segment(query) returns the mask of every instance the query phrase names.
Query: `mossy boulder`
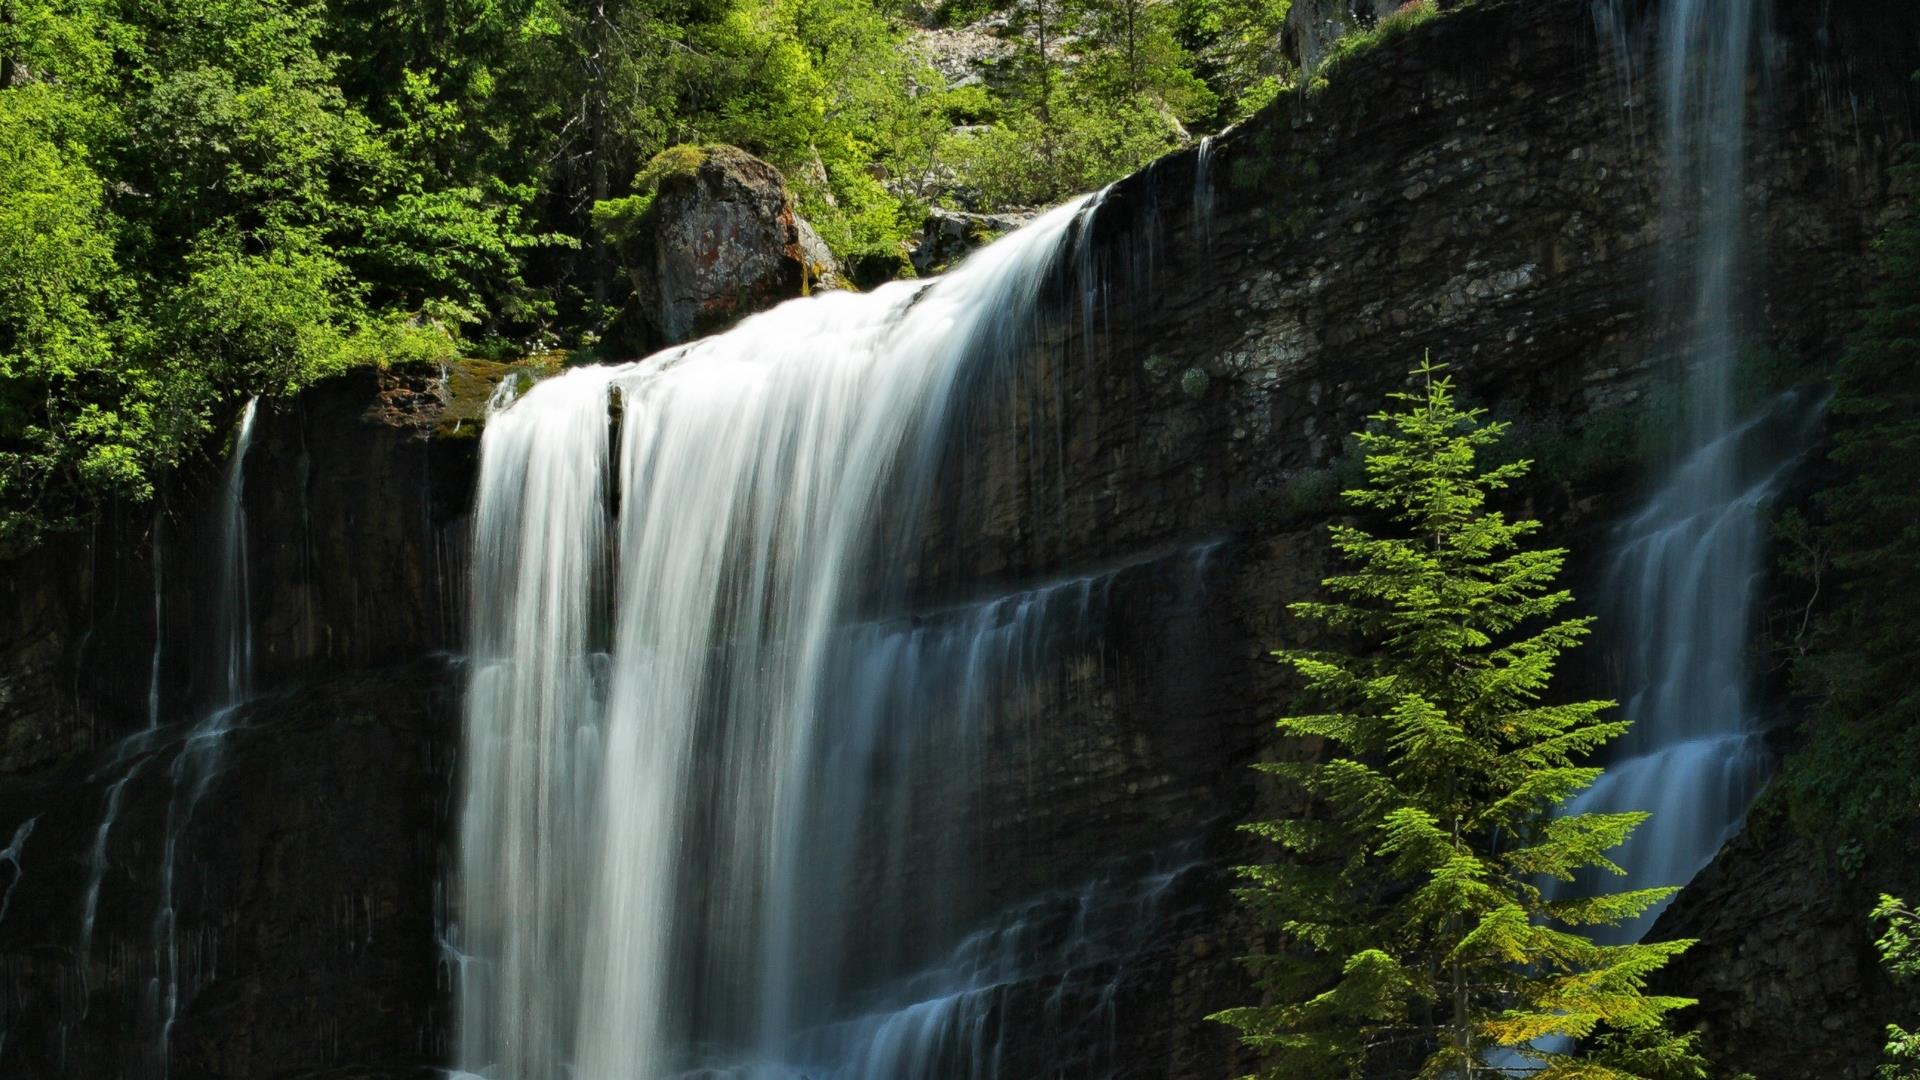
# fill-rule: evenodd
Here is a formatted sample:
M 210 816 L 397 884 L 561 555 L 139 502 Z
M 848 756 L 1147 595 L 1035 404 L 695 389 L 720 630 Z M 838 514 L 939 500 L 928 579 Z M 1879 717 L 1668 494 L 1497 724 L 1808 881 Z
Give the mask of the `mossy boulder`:
M 1025 224 L 1036 215 L 1030 213 L 1014 212 L 995 214 L 972 213 L 933 207 L 923 223 L 918 242 L 910 256 L 913 269 L 920 275 L 937 273 L 949 268 L 974 250 Z
M 635 195 L 598 203 L 593 217 L 632 282 L 633 295 L 618 327 L 622 345 L 648 352 L 724 329 L 748 315 L 822 287 L 838 287 L 843 275 L 834 256 L 807 222 L 797 214 L 781 174 L 773 166 L 734 146 L 672 146 L 651 160 L 634 179 Z

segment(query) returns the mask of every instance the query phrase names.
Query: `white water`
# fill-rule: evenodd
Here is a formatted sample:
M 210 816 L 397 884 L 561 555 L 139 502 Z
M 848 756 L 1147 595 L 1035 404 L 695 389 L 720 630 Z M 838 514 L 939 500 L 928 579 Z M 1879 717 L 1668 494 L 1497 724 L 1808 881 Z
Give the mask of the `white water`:
M 89 972 L 92 940 L 100 895 L 107 867 L 108 842 L 119 814 L 122 794 L 127 784 L 135 779 L 148 759 L 142 758 L 135 762 L 121 778 L 110 785 L 106 792 L 101 821 L 96 830 L 89 860 L 88 882 L 83 894 L 80 937 L 76 955 L 84 988 Z
M 500 1080 L 607 1080 L 684 1075 L 886 1077 L 993 1075 L 991 1062 L 953 1059 L 968 1020 L 942 1005 L 979 980 L 952 932 L 967 870 L 986 855 L 959 839 L 983 731 L 1035 693 L 1028 672 L 1097 623 L 1109 575 L 1095 575 L 912 619 L 864 620 L 858 612 L 898 606 L 948 411 L 1024 344 L 1042 291 L 1091 209 L 1070 204 L 983 251 L 945 278 L 787 304 L 724 334 L 631 366 L 574 370 L 501 404 L 485 432 L 477 513 L 458 918 L 451 950 L 460 979 L 459 1070 Z M 873 1012 L 848 1011 L 890 972 L 941 972 Z
M 1215 136 L 1207 135 L 1200 138 L 1195 151 L 1195 167 L 1193 183 L 1193 217 L 1196 231 L 1204 250 L 1211 252 L 1213 244 L 1213 214 L 1215 200 L 1213 166 Z
M 1747 654 L 1766 551 L 1763 511 L 1807 438 L 1808 402 L 1784 398 L 1764 417 L 1742 421 L 1736 415 L 1739 333 L 1743 310 L 1736 292 L 1747 257 L 1745 173 L 1748 84 L 1769 14 L 1765 0 L 1672 0 L 1664 7 L 1657 78 L 1663 103 L 1664 177 L 1661 309 L 1679 328 L 1675 349 L 1688 371 L 1686 453 L 1645 509 L 1623 527 L 1604 592 L 1605 632 L 1626 644 L 1624 712 L 1636 726 L 1613 750 L 1608 775 L 1568 808 L 1570 812 L 1648 810 L 1653 816 L 1615 857 L 1628 872 L 1626 887 L 1684 885 L 1737 828 L 1770 769 L 1750 695 L 1753 676 Z M 1650 925 L 1657 911 L 1616 932 L 1616 940 L 1636 940 Z

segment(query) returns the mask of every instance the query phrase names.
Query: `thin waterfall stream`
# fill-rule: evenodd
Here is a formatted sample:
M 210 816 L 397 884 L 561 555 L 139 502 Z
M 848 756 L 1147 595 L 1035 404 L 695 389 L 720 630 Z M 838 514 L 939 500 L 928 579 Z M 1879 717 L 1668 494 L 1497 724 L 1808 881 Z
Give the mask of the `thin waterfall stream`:
M 159 908 L 154 918 L 152 970 L 147 1003 L 152 1030 L 154 1075 L 165 1077 L 171 1073 L 171 1031 L 179 1017 L 184 985 L 178 902 L 181 845 L 199 804 L 220 769 L 223 744 L 236 713 L 246 701 L 251 687 L 253 650 L 245 487 L 247 455 L 252 442 L 259 401 L 252 397 L 242 409 L 222 485 L 220 501 L 220 568 L 214 645 L 223 673 L 222 697 L 188 731 L 169 767 L 170 789 L 159 878 Z M 109 796 L 98 849 L 104 860 L 106 836 L 116 812 L 116 801 Z M 129 768 L 130 779 L 147 759 L 141 757 Z M 89 904 L 97 903 L 97 886 L 89 889 Z M 86 927 L 90 943 L 90 918 Z
M 1767 551 L 1764 510 L 1812 438 L 1820 403 L 1795 392 L 1741 416 L 1742 274 L 1748 263 L 1746 169 L 1753 72 L 1771 20 L 1768 0 L 1673 0 L 1661 13 L 1658 72 L 1664 158 L 1661 271 L 1657 306 L 1677 327 L 1671 350 L 1685 369 L 1685 425 L 1680 459 L 1642 510 L 1621 526 L 1602 590 L 1603 633 L 1625 644 L 1623 709 L 1635 727 L 1614 749 L 1606 776 L 1568 807 L 1568 812 L 1646 810 L 1653 814 L 1615 858 L 1627 870 L 1626 887 L 1684 885 L 1737 829 L 1772 769 L 1752 692 L 1754 675 L 1748 654 Z M 1618 940 L 1636 940 L 1652 925 L 1659 908 L 1611 933 Z

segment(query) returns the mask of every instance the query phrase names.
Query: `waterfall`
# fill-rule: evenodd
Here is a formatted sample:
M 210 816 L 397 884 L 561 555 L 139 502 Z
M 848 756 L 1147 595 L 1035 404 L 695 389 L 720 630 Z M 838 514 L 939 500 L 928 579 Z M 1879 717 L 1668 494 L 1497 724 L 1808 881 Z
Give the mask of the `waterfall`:
M 247 520 L 245 506 L 245 460 L 251 443 L 259 399 L 251 398 L 243 407 L 222 488 L 221 544 L 222 570 L 218 617 L 215 628 L 218 646 L 224 657 L 225 695 L 220 705 L 228 709 L 245 701 L 250 690 L 253 644 L 247 546 Z
M 38 820 L 37 815 L 21 823 L 15 830 L 7 847 L 0 850 L 0 862 L 12 866 L 12 873 L 6 888 L 0 894 L 0 920 L 3 920 L 10 906 L 14 892 L 24 875 L 24 868 L 21 860 L 26 842 Z
M 187 733 L 168 771 L 171 784 L 159 878 L 159 907 L 154 920 L 154 951 L 148 991 L 148 1011 L 153 1021 L 154 1076 L 169 1075 L 171 1034 L 181 1006 L 182 984 L 176 899 L 180 846 L 198 805 L 218 771 L 224 739 L 251 686 L 252 635 L 245 499 L 245 465 L 253 434 L 258 402 L 254 397 L 242 409 L 220 492 L 220 554 L 215 649 L 222 676 L 222 697 Z M 117 810 L 117 789 L 108 798 L 96 850 L 101 861 L 89 874 L 95 878 L 104 873 L 106 838 Z M 97 900 L 97 885 L 89 889 L 87 931 L 91 930 L 90 908 Z M 142 766 L 143 758 L 130 767 L 128 779 Z
M 153 617 L 154 639 L 149 662 L 149 679 L 147 701 L 148 730 L 159 727 L 160 701 L 160 685 L 165 627 L 163 600 L 163 572 L 164 562 L 160 528 L 161 522 L 160 515 L 156 512 L 152 531 L 153 587 Z
M 1022 681 L 1042 654 L 1084 636 L 1102 608 L 1099 574 L 912 619 L 863 616 L 900 607 L 942 440 L 957 403 L 1032 339 L 1046 290 L 1093 214 L 1091 200 L 1056 209 L 939 279 L 788 303 L 718 336 L 627 366 L 576 369 L 497 403 L 484 435 L 476 516 L 457 918 L 461 1069 L 499 1080 L 651 1078 L 675 1075 L 902 1077 L 993 1074 L 981 1061 L 958 1073 L 930 1061 L 956 1044 L 930 1035 L 904 1050 L 899 1027 L 855 1020 L 859 993 L 912 970 L 951 971 L 952 926 L 973 852 L 956 826 L 981 759 L 980 731 L 1032 690 Z
M 1213 246 L 1213 222 L 1215 201 L 1213 167 L 1216 135 L 1202 136 L 1196 147 L 1193 186 L 1193 201 L 1192 214 L 1195 232 L 1203 249 L 1210 253 Z
M 1615 746 L 1607 775 L 1568 807 L 1568 812 L 1646 810 L 1653 814 L 1615 858 L 1627 871 L 1629 888 L 1685 884 L 1735 831 L 1770 769 L 1750 694 L 1752 675 L 1746 654 L 1766 552 L 1763 509 L 1809 436 L 1810 403 L 1790 395 L 1756 418 L 1737 416 L 1738 332 L 1743 311 L 1737 291 L 1747 261 L 1745 175 L 1748 82 L 1769 15 L 1765 0 L 1673 0 L 1664 7 L 1658 79 L 1663 97 L 1664 175 L 1661 307 L 1679 330 L 1674 349 L 1687 368 L 1685 453 L 1643 510 L 1622 526 L 1603 592 L 1606 631 L 1626 643 L 1624 711 L 1635 729 Z M 1657 911 L 1617 931 L 1621 940 L 1638 939 Z
M 140 758 L 117 780 L 110 784 L 106 791 L 100 824 L 96 827 L 90 855 L 87 884 L 83 892 L 80 938 L 76 954 L 83 985 L 86 981 L 100 894 L 107 868 L 108 842 L 119 815 L 123 791 L 129 782 L 135 779 L 148 759 Z

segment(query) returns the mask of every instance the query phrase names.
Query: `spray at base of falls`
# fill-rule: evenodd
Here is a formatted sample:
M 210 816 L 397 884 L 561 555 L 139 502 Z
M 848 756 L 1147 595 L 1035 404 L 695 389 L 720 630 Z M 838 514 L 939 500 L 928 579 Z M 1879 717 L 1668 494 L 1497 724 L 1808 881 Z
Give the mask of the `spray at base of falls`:
M 503 1080 L 688 1076 L 994 1077 L 981 1009 L 1007 980 L 960 931 L 980 914 L 967 880 L 989 856 L 964 826 L 987 731 L 1016 722 L 1045 690 L 1033 673 L 1097 632 L 1110 575 L 1090 575 L 910 619 L 863 616 L 904 607 L 909 557 L 952 415 L 1033 339 L 1044 291 L 1093 286 L 1067 271 L 1098 200 L 1058 208 L 937 280 L 788 303 L 712 338 L 632 366 L 573 370 L 500 404 L 483 437 L 475 551 L 461 849 L 451 967 L 460 974 L 459 1070 Z

